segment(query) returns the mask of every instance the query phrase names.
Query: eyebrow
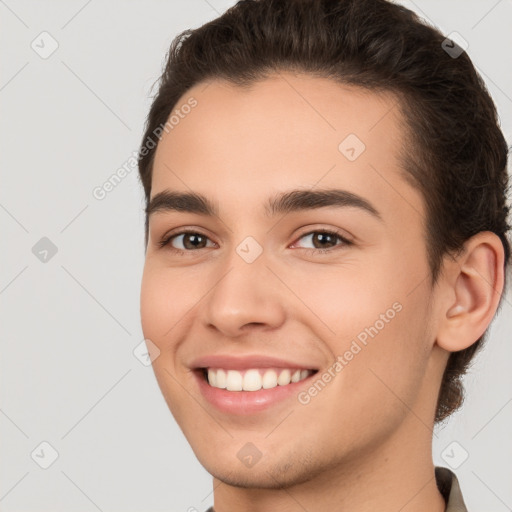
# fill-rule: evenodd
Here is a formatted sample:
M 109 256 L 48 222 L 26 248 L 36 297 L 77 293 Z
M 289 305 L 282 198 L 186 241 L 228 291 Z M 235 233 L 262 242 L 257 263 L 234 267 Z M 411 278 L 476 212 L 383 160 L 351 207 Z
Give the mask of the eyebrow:
M 360 209 L 370 214 L 376 218 L 382 220 L 380 213 L 369 201 L 362 197 L 349 191 L 338 189 L 318 189 L 316 190 L 293 190 L 272 196 L 265 205 L 265 212 L 268 217 L 306 210 L 312 210 L 327 207 L 351 207 Z M 145 210 L 147 217 L 157 212 L 177 211 L 209 216 L 218 216 L 219 212 L 215 204 L 206 197 L 198 193 L 192 192 L 182 192 L 165 190 L 156 194 L 150 201 Z

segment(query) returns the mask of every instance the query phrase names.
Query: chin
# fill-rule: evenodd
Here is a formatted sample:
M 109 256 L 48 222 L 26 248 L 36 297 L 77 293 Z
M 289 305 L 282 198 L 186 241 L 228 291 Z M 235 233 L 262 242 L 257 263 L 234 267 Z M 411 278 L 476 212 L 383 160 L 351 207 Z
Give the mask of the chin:
M 251 468 L 236 470 L 232 468 L 221 468 L 217 465 L 208 466 L 204 465 L 205 469 L 215 478 L 230 486 L 251 489 L 283 489 L 306 481 L 311 477 L 307 474 L 303 476 L 296 475 L 284 474 L 275 469 L 273 471 L 262 468 Z
M 236 454 L 215 459 L 214 454 L 211 450 L 206 456 L 197 456 L 198 460 L 208 473 L 220 481 L 233 487 L 261 489 L 279 489 L 288 488 L 306 482 L 321 473 L 321 468 L 311 463 L 311 456 L 308 452 L 298 456 L 283 455 L 270 459 L 263 454 L 261 459 L 251 467 L 246 467 L 239 459 Z

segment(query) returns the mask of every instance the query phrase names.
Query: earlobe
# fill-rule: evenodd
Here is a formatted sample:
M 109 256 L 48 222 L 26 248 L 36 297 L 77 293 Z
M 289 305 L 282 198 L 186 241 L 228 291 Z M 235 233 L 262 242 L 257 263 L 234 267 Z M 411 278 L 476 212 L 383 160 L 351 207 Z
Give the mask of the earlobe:
M 443 285 L 446 289 L 446 303 L 441 310 L 442 315 L 436 340 L 438 345 L 448 351 L 453 352 L 462 350 L 470 346 L 482 336 L 494 317 L 503 291 L 504 281 L 504 250 L 502 242 L 497 235 L 491 232 L 486 231 L 479 233 L 468 240 L 465 245 L 465 250 L 453 261 L 448 266 Z

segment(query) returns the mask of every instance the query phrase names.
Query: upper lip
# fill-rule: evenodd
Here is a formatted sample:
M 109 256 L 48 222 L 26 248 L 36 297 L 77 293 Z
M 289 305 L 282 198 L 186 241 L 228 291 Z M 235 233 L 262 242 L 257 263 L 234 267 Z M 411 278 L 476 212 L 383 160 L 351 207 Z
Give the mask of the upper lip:
M 281 368 L 311 370 L 317 370 L 313 366 L 279 358 L 262 355 L 239 356 L 218 354 L 213 354 L 195 358 L 189 366 L 194 369 L 209 368 L 218 368 L 238 370 L 242 370 L 254 368 Z

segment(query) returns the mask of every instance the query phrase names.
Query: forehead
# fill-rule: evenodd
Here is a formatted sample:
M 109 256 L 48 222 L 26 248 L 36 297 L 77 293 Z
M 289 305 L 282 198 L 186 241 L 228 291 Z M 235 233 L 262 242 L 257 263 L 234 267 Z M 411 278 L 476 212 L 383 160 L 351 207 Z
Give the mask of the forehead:
M 358 87 L 343 85 L 329 79 L 282 72 L 243 88 L 220 80 L 199 83 L 180 98 L 173 111 L 174 122 L 158 144 L 153 169 L 152 196 L 165 189 L 192 190 L 215 199 L 222 199 L 224 205 L 265 203 L 270 193 L 297 187 L 344 188 L 356 194 L 396 203 L 398 186 L 407 195 L 415 195 L 402 176 L 398 156 L 403 144 L 402 118 L 394 94 L 368 91 Z M 193 108 L 182 108 L 193 103 Z M 410 197 L 415 202 L 419 197 Z

